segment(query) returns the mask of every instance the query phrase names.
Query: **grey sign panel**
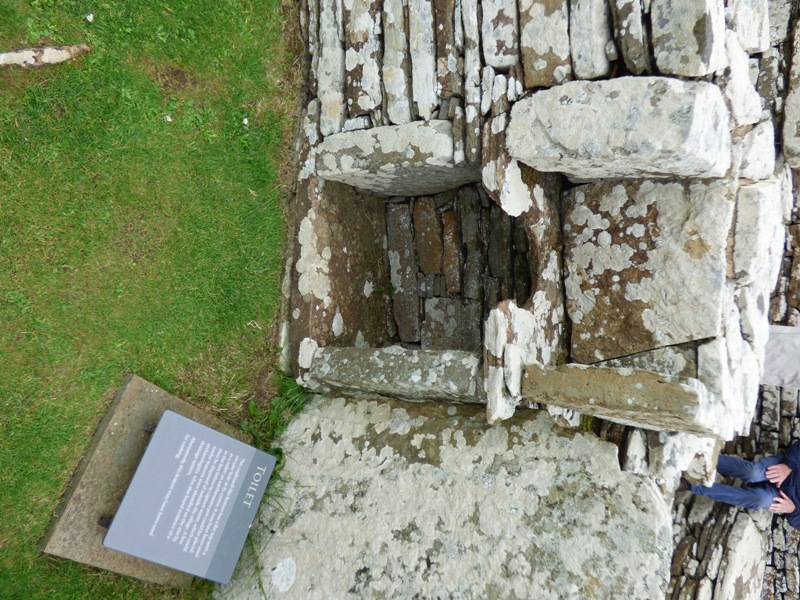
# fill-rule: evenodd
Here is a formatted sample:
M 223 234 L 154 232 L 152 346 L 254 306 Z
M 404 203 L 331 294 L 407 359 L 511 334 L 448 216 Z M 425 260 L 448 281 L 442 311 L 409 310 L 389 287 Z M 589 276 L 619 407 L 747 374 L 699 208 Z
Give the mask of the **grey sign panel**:
M 276 461 L 272 456 L 171 411 L 165 411 L 156 429 L 104 540 L 106 547 L 220 583 L 229 582 Z

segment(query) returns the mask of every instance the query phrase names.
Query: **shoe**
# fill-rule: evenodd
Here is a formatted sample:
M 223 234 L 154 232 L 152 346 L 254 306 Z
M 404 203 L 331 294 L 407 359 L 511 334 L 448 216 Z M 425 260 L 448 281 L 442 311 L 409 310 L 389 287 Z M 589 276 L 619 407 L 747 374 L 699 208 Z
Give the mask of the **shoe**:
M 679 484 L 676 490 L 676 493 L 690 491 L 690 483 L 683 477 L 681 477 L 680 480 Z

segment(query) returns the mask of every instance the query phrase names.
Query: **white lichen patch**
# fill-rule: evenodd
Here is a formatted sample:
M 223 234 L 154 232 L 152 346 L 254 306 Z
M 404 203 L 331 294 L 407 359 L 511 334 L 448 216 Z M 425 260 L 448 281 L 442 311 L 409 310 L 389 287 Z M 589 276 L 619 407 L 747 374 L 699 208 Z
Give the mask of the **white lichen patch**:
M 317 342 L 310 338 L 306 337 L 301 342 L 299 346 L 298 359 L 298 364 L 300 368 L 307 369 L 311 367 L 315 353 L 319 346 Z
M 298 289 L 306 301 L 310 301 L 312 296 L 321 301 L 326 308 L 331 302 L 330 294 L 331 288 L 331 282 L 329 276 L 330 247 L 323 250 L 318 249 L 318 233 L 316 228 L 322 224 L 318 222 L 315 210 L 311 208 L 301 222 L 298 231 L 298 241 L 300 245 L 300 256 L 296 263 L 295 267 L 299 275 L 298 282 Z
M 339 337 L 343 333 L 344 329 L 344 322 L 341 313 L 337 311 L 334 317 L 332 324 L 332 330 L 335 337 Z

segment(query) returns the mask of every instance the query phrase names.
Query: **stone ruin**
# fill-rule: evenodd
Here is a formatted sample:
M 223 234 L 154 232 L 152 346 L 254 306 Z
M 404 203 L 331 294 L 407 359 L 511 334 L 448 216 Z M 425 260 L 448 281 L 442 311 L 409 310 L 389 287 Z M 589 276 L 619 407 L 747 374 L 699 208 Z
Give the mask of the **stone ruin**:
M 798 8 L 783 0 L 302 0 L 300 9 L 307 87 L 297 146 L 299 172 L 291 226 L 297 237 L 286 264 L 284 356 L 301 383 L 326 396 L 287 430 L 289 491 L 285 520 L 262 514 L 265 533 L 253 567 L 275 597 L 355 596 L 633 598 L 762 598 L 792 598 L 798 587 L 797 536 L 766 516 L 673 496 L 680 476 L 711 484 L 720 450 L 754 457 L 777 452 L 800 430 L 796 391 L 762 388 L 759 383 L 770 322 L 800 324 L 800 256 L 793 171 L 800 163 L 800 41 L 792 31 Z M 243 573 L 219 597 L 258 597 L 258 589 Z

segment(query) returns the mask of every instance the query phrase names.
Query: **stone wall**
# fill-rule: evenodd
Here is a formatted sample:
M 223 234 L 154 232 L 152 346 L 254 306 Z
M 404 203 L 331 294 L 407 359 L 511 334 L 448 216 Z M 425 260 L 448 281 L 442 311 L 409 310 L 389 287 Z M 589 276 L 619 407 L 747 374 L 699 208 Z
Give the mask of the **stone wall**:
M 800 325 L 800 226 L 792 225 L 793 169 L 800 166 L 793 144 L 800 119 L 800 62 L 791 60 L 800 41 L 789 40 L 794 10 L 789 0 L 412 0 L 309 0 L 301 5 L 301 27 L 307 43 L 308 90 L 298 148 L 300 160 L 294 230 L 298 233 L 286 278 L 288 359 L 307 385 L 388 396 L 394 385 L 408 399 L 485 401 L 489 423 L 513 418 L 516 408 L 546 406 L 560 423 L 585 424 L 619 444 L 624 468 L 653 482 L 668 503 L 681 474 L 710 484 L 722 443 L 745 455 L 769 453 L 795 429 L 794 413 L 775 418 L 774 392 L 758 393 L 769 321 Z M 773 551 L 766 567 L 754 549 L 785 548 L 790 537 L 761 518 L 684 499 L 675 510 L 673 579 L 665 593 L 674 598 L 757 597 L 763 572 L 771 593 L 794 588 L 797 561 Z M 372 372 L 362 386 L 359 373 L 337 373 L 334 360 L 371 346 L 378 362 L 399 343 L 396 372 L 414 378 L 416 360 L 446 365 L 435 352 L 482 350 L 483 392 L 436 393 L 429 381 L 417 389 Z M 658 388 L 692 392 L 680 406 L 651 393 Z M 561 385 L 559 379 L 580 369 L 582 386 Z M 618 402 L 625 385 L 648 387 Z
M 309 1 L 302 14 L 310 52 L 308 118 L 318 125 L 310 137 L 302 175 L 343 183 L 380 197 L 417 197 L 408 203 L 391 203 L 387 209 L 388 257 L 396 331 L 390 327 L 386 340 L 445 349 L 475 350 L 478 314 L 489 330 L 482 333 L 488 421 L 509 418 L 516 406 L 537 401 L 521 396 L 523 369 L 534 364 L 595 363 L 692 343 L 696 371 L 687 377 L 701 381 L 724 416 L 711 433 L 725 439 L 747 432 L 755 404 L 767 324 L 766 300 L 779 269 L 780 229 L 792 178 L 775 153 L 777 118 L 782 102 L 781 31 L 786 32 L 789 16 L 780 2 L 731 2 L 726 12 L 722 0 L 641 1 L 419 0 L 407 2 Z M 432 203 L 447 203 L 447 192 L 479 179 L 489 197 L 509 215 L 519 219 L 528 258 L 530 277 L 529 293 L 495 294 L 490 280 L 475 293 L 477 253 L 470 264 L 466 237 L 455 244 L 459 211 L 444 210 L 429 224 Z M 428 252 L 413 248 L 442 231 L 442 273 L 430 266 Z M 475 242 L 491 249 L 497 231 L 489 227 Z M 573 412 L 592 409 L 580 401 L 560 407 Z M 442 343 L 429 343 L 432 327 Z M 513 307 L 497 301 L 514 298 Z
M 530 295 L 531 279 L 528 261 L 527 239 L 521 224 L 506 214 L 477 186 L 466 186 L 452 192 L 409 199 L 396 198 L 386 205 L 386 214 L 393 311 L 399 343 L 418 345 L 424 350 L 459 350 L 478 351 L 482 348 L 483 324 L 492 308 L 505 299 L 526 300 Z
M 747 511 L 715 504 L 706 498 L 685 495 L 676 501 L 674 513 L 675 532 L 674 536 L 675 548 L 668 598 L 679 599 L 739 597 L 786 600 L 797 598 L 800 587 L 800 532 L 790 527 L 785 519 L 760 511 Z M 724 452 L 751 459 L 779 454 L 800 438 L 800 414 L 797 389 L 772 386 L 761 386 L 758 405 L 750 433 L 725 445 Z M 771 298 L 770 318 L 773 323 L 798 326 L 800 322 L 799 304 L 791 283 L 797 280 L 794 269 L 800 260 L 800 247 L 795 238 L 800 218 L 800 208 L 796 193 L 791 223 L 786 227 L 786 243 L 779 282 Z M 747 596 L 739 596 L 723 593 L 725 579 L 739 572 L 743 564 L 749 565 L 743 572 L 752 574 Z M 739 533 L 745 522 L 753 537 L 745 543 Z M 763 586 L 759 595 L 756 584 L 762 581 L 763 572 Z

